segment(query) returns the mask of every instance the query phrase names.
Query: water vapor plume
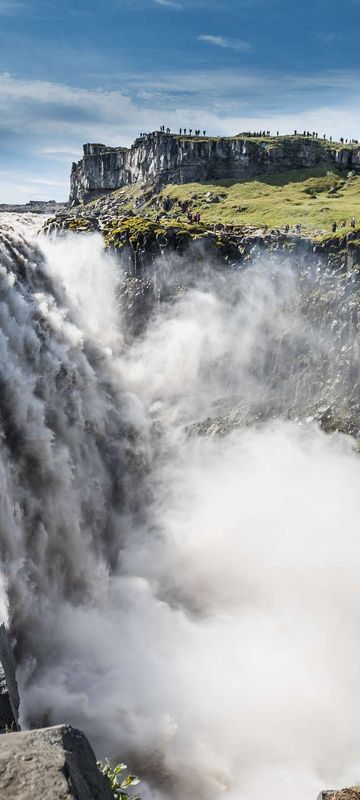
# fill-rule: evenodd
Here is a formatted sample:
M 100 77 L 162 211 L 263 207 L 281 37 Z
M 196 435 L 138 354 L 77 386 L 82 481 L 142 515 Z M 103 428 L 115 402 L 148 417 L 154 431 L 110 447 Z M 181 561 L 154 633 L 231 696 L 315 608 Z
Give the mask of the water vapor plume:
M 4 231 L 1 238 L 0 309 L 1 550 L 5 596 L 17 649 L 24 724 L 69 722 L 85 730 L 100 757 L 128 759 L 132 769 L 144 777 L 143 798 L 178 800 L 188 794 L 202 800 L 215 793 L 231 800 L 256 800 L 265 791 L 270 800 L 314 800 L 320 789 L 358 782 L 360 769 L 359 697 L 360 639 L 360 586 L 359 579 L 360 464 L 353 437 L 335 431 L 343 418 L 345 431 L 356 417 L 359 374 L 356 313 L 350 287 L 308 265 L 301 275 L 289 261 L 263 257 L 247 269 L 222 270 L 210 263 L 170 258 L 156 265 L 152 311 L 138 336 L 130 335 L 120 300 L 127 280 L 120 263 L 104 252 L 100 236 L 69 235 L 57 240 L 35 240 L 16 231 Z

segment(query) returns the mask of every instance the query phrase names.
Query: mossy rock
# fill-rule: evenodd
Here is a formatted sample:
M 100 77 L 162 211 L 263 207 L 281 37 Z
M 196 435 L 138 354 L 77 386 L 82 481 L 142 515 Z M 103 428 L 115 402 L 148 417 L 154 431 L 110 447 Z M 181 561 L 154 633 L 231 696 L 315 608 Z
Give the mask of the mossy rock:
M 157 242 L 160 248 L 172 242 L 175 246 L 183 240 L 189 241 L 201 238 L 206 234 L 204 227 L 196 224 L 189 224 L 166 219 L 159 222 L 140 216 L 113 221 L 105 230 L 105 242 L 107 247 L 120 248 L 126 243 L 130 243 L 134 249 Z

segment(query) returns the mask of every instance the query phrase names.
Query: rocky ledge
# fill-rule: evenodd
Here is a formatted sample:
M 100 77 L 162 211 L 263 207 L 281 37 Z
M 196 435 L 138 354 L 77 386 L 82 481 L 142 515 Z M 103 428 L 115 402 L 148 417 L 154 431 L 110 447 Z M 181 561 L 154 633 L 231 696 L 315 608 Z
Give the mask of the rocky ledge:
M 299 254 L 302 259 L 305 253 L 313 253 L 320 263 L 345 272 L 355 272 L 360 274 L 360 227 L 335 233 L 304 235 L 292 229 L 259 227 L 250 224 L 236 225 L 225 225 L 220 222 L 212 226 L 199 222 L 191 222 L 163 213 L 154 218 L 143 211 L 141 204 L 131 203 L 133 210 L 122 196 L 114 192 L 85 205 L 71 209 L 63 209 L 47 220 L 43 229 L 47 235 L 60 235 L 68 231 L 78 233 L 98 232 L 103 236 L 107 249 L 122 255 L 122 263 L 127 266 L 128 273 L 137 276 L 143 276 L 147 268 L 161 254 L 173 252 L 183 256 L 190 244 L 196 246 L 196 252 L 203 257 L 212 257 L 228 263 L 246 264 L 258 253 L 279 251 L 296 258 Z M 158 196 L 151 185 L 142 195 L 142 204 Z

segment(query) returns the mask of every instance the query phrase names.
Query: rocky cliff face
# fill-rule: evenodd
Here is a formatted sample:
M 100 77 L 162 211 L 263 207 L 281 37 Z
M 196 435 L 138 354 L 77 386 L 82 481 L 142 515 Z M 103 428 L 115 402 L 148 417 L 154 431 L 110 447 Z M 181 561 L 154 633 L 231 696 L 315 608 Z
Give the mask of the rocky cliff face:
M 300 136 L 257 139 L 249 137 L 221 138 L 182 137 L 160 132 L 154 132 L 136 140 L 130 149 L 122 148 L 110 148 L 100 144 L 85 144 L 83 159 L 72 166 L 70 199 L 72 203 L 86 202 L 102 194 L 138 181 L 146 182 L 155 181 L 159 184 L 196 182 L 228 179 L 244 180 L 260 174 L 269 174 L 286 170 L 308 167 L 327 162 L 351 169 L 360 167 L 360 147 L 351 146 L 347 148 L 317 139 Z
M 5 626 L 2 624 L 0 627 L 0 735 L 10 730 L 15 731 L 19 730 L 19 706 L 20 702 L 15 671 L 15 663 L 8 636 Z

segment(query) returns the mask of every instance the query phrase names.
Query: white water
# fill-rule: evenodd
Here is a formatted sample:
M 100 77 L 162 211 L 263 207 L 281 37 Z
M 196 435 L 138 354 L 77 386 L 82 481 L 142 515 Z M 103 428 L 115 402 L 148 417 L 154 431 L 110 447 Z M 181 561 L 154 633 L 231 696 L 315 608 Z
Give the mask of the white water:
M 265 793 L 270 800 L 314 800 L 319 790 L 360 781 L 360 584 L 359 577 L 360 461 L 350 437 L 323 434 L 315 421 L 294 422 L 275 414 L 270 422 L 237 428 L 220 437 L 189 435 L 185 426 L 240 406 L 289 405 L 312 396 L 314 377 L 327 357 L 331 385 L 343 379 L 342 343 L 303 319 L 293 274 L 287 266 L 259 265 L 244 276 L 203 273 L 194 288 L 156 311 L 144 335 L 129 344 L 118 304 L 123 278 L 119 266 L 103 253 L 101 241 L 96 235 L 25 244 L 16 221 L 12 250 L 0 243 L 0 416 L 3 446 L 0 454 L 1 518 L 0 541 L 9 617 L 17 637 L 23 724 L 70 722 L 86 731 L 99 756 L 130 759 L 132 769 L 144 776 L 143 797 L 178 799 L 188 795 L 203 800 L 214 793 L 232 800 L 256 800 Z M 307 365 L 296 360 L 301 340 L 306 342 Z

